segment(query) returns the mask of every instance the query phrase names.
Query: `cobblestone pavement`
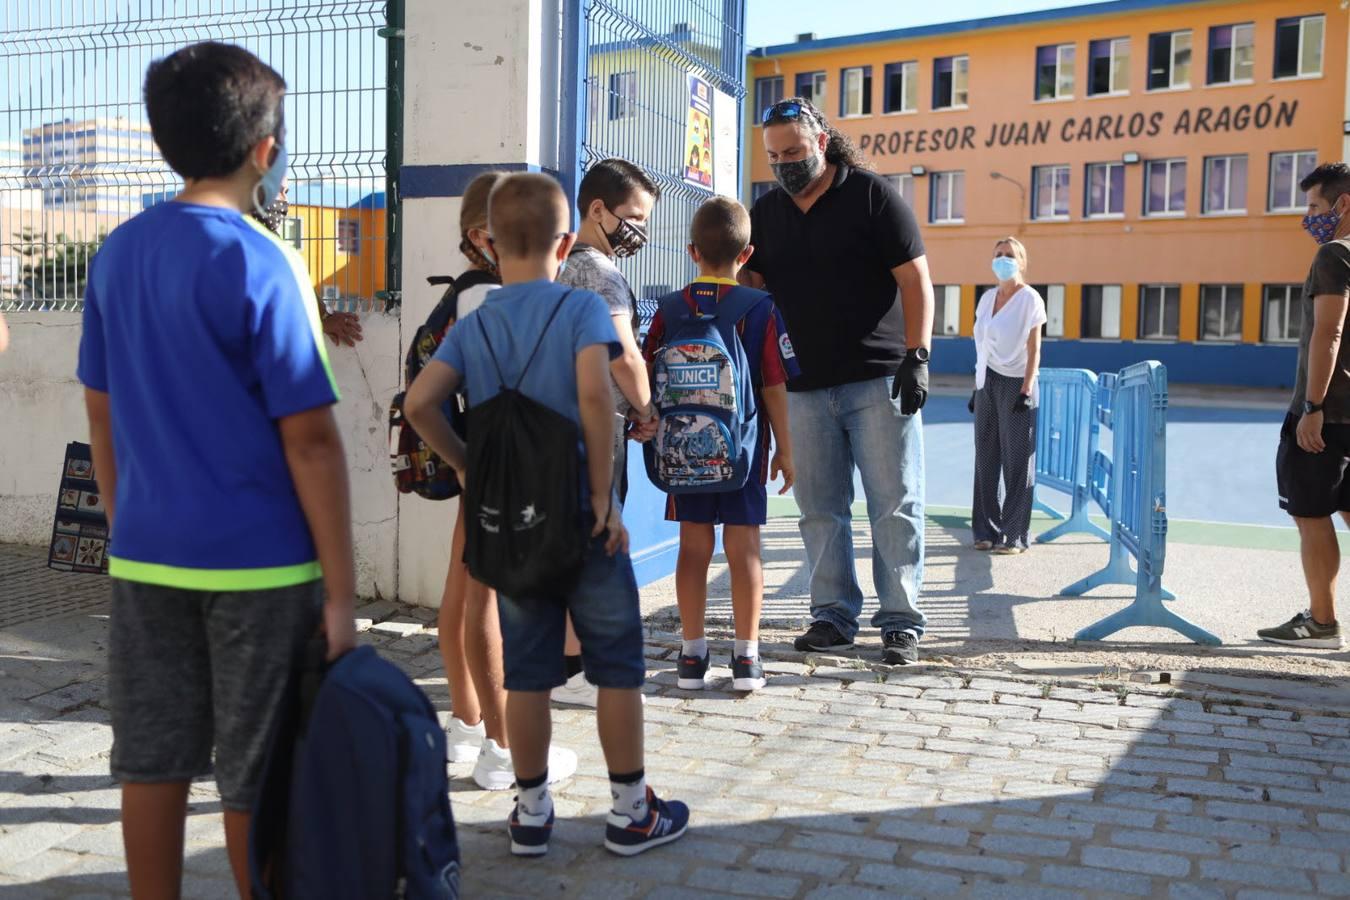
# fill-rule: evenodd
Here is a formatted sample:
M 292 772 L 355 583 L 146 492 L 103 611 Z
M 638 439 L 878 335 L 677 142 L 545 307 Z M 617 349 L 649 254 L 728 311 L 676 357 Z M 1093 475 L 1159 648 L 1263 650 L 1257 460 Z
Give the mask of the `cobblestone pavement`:
M 580 774 L 556 788 L 559 821 L 549 856 L 529 863 L 508 857 L 504 826 L 512 797 L 476 791 L 464 770 L 452 770 L 452 796 L 465 862 L 466 896 L 679 897 L 1085 896 L 1236 897 L 1350 896 L 1350 698 L 1338 706 L 1262 693 L 1200 688 L 1187 694 L 1162 685 L 1094 678 L 1049 680 L 945 665 L 883 671 L 849 660 L 804 657 L 777 643 L 765 647 L 770 686 L 748 698 L 714 689 L 695 696 L 674 688 L 673 635 L 653 632 L 648 645 L 648 773 L 657 791 L 689 801 L 694 821 L 686 839 L 633 860 L 611 857 L 600 845 L 609 795 L 590 710 L 556 709 L 555 739 L 580 753 Z M 18 624 L 0 633 L 0 898 L 124 896 L 116 791 L 107 774 L 110 740 L 104 696 L 105 619 L 98 612 Z M 410 672 L 444 710 L 446 696 L 429 613 L 385 603 L 362 608 L 363 637 Z M 209 780 L 193 786 L 185 897 L 231 897 L 216 794 Z M 77 584 L 62 576 L 33 586 L 67 595 Z M 730 686 L 725 667 L 714 669 L 713 689 Z M 713 659 L 726 664 L 729 642 L 716 640 Z

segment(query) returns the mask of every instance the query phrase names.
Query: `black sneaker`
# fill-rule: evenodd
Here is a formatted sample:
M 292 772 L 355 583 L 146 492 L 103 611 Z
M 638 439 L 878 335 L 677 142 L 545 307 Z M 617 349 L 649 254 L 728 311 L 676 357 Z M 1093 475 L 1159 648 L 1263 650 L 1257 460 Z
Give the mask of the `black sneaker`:
M 1342 649 L 1344 645 L 1338 622 L 1323 626 L 1312 618 L 1310 611 L 1305 611 L 1297 615 L 1285 624 L 1271 628 L 1257 630 L 1258 637 L 1265 641 L 1287 645 L 1321 649 Z
M 806 633 L 794 641 L 794 648 L 799 651 L 810 651 L 825 652 L 851 649 L 854 645 L 852 641 L 846 639 L 835 626 L 823 621 L 815 621 L 809 628 Z
M 883 633 L 883 651 L 882 658 L 884 663 L 896 665 L 906 665 L 918 662 L 917 638 L 912 631 L 904 630 L 890 630 Z
M 757 690 L 764 687 L 766 682 L 762 665 L 757 657 L 742 656 L 734 659 L 732 667 L 733 677 L 733 690 L 748 692 Z
M 706 651 L 702 658 L 682 654 L 679 658 L 677 672 L 677 687 L 684 690 L 703 690 L 705 686 L 705 677 L 709 666 L 710 652 Z

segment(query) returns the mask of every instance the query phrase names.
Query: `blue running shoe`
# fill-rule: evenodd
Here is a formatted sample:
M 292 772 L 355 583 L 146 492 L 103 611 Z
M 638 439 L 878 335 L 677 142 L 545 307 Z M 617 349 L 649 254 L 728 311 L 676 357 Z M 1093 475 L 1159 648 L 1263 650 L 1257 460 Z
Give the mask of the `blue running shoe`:
M 733 676 L 733 690 L 748 692 L 763 688 L 766 682 L 762 665 L 757 657 L 742 656 L 734 659 L 732 668 Z
M 521 810 L 518 801 L 507 824 L 511 841 L 511 854 L 518 856 L 542 856 L 548 852 L 548 843 L 555 818 L 554 811 L 551 807 L 547 816 L 539 815 L 531 815 Z
M 610 812 L 607 821 L 605 848 L 620 856 L 634 856 L 654 847 L 672 842 L 683 836 L 688 827 L 689 809 L 684 803 L 677 801 L 663 801 L 657 798 L 649 785 L 647 791 L 648 815 L 644 821 L 638 822 L 621 813 Z
M 677 673 L 678 679 L 677 684 L 679 689 L 688 690 L 703 690 L 705 686 L 705 677 L 710 663 L 710 652 L 705 651 L 703 658 L 684 655 L 679 656 Z

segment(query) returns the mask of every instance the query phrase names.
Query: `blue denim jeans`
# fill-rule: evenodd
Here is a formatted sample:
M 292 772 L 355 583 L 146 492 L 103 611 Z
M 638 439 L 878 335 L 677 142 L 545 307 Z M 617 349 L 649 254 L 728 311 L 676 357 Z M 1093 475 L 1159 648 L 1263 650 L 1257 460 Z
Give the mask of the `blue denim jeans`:
M 851 522 L 855 465 L 860 473 L 873 540 L 873 573 L 880 606 L 870 624 L 883 630 L 909 629 L 921 637 L 927 621 L 918 604 L 924 564 L 924 465 L 921 415 L 901 416 L 899 401 L 890 399 L 892 378 L 880 378 L 831 388 L 789 394 L 789 410 L 797 477 L 794 494 L 802 514 L 799 525 L 808 558 L 812 620 L 831 623 L 850 641 L 856 636 L 864 597 L 857 581 Z

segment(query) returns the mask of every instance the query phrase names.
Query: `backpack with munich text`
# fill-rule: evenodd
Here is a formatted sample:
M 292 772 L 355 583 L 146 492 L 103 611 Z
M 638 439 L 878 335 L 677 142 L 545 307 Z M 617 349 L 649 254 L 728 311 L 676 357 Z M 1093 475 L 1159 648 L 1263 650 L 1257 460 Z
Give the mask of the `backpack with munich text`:
M 748 358 L 736 327 L 765 294 L 745 287 L 731 287 L 718 302 L 716 293 L 704 298 L 703 292 L 720 290 L 716 285 L 694 284 L 682 292 L 665 297 L 659 305 L 666 332 L 652 364 L 652 396 L 659 417 L 656 436 L 644 445 L 644 457 L 650 481 L 668 494 L 683 494 L 734 491 L 746 485 L 757 435 L 756 403 Z M 716 312 L 707 312 L 704 304 L 693 310 L 689 302 L 712 298 Z

